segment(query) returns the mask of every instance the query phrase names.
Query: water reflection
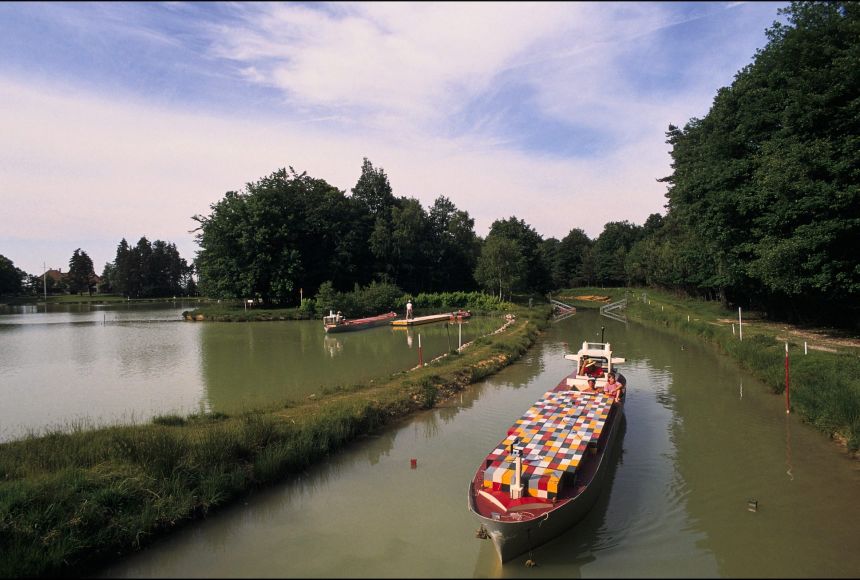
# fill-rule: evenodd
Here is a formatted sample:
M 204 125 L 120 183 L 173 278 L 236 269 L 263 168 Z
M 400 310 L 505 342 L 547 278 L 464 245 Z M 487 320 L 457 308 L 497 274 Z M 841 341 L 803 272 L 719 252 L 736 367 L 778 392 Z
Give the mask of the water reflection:
M 72 421 L 96 425 L 145 421 L 158 414 L 217 410 L 232 413 L 298 399 L 330 389 L 390 376 L 415 366 L 418 356 L 391 326 L 334 336 L 326 335 L 320 321 L 237 323 L 192 323 L 183 321 L 180 313 L 194 305 L 178 301 L 174 304 L 131 303 L 48 305 L 47 312 L 34 305 L 2 306 L 0 314 L 0 441 L 20 437 L 30 431 L 72 428 Z M 445 326 L 434 323 L 420 328 L 426 361 L 447 351 L 449 342 Z M 462 329 L 469 340 L 498 328 L 500 320 L 494 317 L 477 317 Z
M 287 400 L 300 400 L 313 394 L 389 376 L 393 373 L 409 369 L 417 363 L 417 354 L 410 351 L 408 340 L 414 330 L 401 330 L 394 327 L 384 326 L 333 336 L 326 334 L 319 321 L 290 321 L 245 324 L 225 323 L 209 323 L 200 326 L 201 370 L 211 408 L 229 413 L 241 409 L 259 407 Z M 447 351 L 447 338 L 443 324 L 425 325 L 421 330 L 423 355 L 426 361 Z M 477 318 L 463 334 L 472 337 L 489 332 L 498 326 L 497 318 Z

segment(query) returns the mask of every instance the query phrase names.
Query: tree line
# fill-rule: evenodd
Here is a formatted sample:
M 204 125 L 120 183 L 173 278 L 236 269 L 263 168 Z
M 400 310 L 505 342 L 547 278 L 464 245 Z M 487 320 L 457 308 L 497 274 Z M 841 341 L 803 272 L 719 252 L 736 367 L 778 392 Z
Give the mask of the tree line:
M 442 194 L 426 209 L 413 197 L 395 196 L 385 171 L 364 158 L 359 179 L 349 195 L 323 180 L 286 167 L 246 186 L 243 191 L 231 191 L 211 206 L 209 215 L 197 215 L 196 241 L 200 247 L 196 261 L 201 293 L 216 298 L 256 298 L 268 304 L 297 305 L 302 296 L 315 296 L 319 290 L 346 292 L 375 282 L 397 286 L 405 293 L 467 291 L 483 289 L 504 299 L 514 293 L 544 294 L 552 289 L 592 283 L 616 285 L 625 283 L 624 255 L 643 234 L 644 228 L 625 221 L 608 223 L 602 235 L 594 242 L 580 229 L 574 228 L 563 240 L 545 239 L 530 225 L 514 216 L 494 221 L 485 239 L 474 233 L 474 219 Z
M 130 298 L 144 298 L 195 295 L 197 291 L 196 282 L 193 277 L 194 267 L 181 258 L 175 245 L 161 240 L 150 242 L 144 235 L 135 246 L 130 246 L 124 238 L 118 244 L 115 261 L 106 263 L 100 277 L 96 276 L 93 263 L 86 251 L 76 249 L 69 261 L 67 273 L 56 278 L 45 275 L 28 274 L 16 267 L 10 259 L 0 255 L 0 295 L 39 295 L 43 293 L 88 293 L 92 295 L 95 290 L 104 293 L 120 294 Z
M 737 73 L 731 86 L 719 90 L 706 117 L 692 119 L 682 128 L 670 125 L 667 135 L 671 150 L 673 173 L 661 180 L 669 184 L 667 211 L 663 223 L 632 248 L 625 267 L 631 283 L 663 286 L 765 311 L 773 317 L 797 322 L 816 321 L 857 327 L 860 322 L 860 264 L 857 251 L 860 244 L 860 5 L 850 2 L 794 2 L 779 12 L 787 16 L 787 24 L 776 22 L 767 31 L 768 44 L 757 52 L 752 63 Z

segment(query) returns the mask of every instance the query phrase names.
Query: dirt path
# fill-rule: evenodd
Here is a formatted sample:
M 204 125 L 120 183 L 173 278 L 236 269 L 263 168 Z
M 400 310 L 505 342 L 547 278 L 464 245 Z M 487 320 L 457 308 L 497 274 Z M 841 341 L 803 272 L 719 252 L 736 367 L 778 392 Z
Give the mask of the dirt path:
M 750 320 L 743 320 L 744 327 L 758 328 L 775 335 L 777 340 L 799 343 L 806 342 L 809 349 L 831 352 L 849 352 L 860 356 L 860 337 L 838 329 L 811 327 L 802 327 L 776 322 L 771 322 L 756 318 L 750 316 Z M 718 319 L 718 323 L 729 324 L 736 324 L 738 319 L 724 319 Z

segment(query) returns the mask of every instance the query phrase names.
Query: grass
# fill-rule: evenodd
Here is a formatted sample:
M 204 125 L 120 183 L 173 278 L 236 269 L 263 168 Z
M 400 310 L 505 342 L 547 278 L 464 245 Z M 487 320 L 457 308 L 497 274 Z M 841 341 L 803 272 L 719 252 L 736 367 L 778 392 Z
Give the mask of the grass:
M 198 297 L 184 297 L 180 296 L 174 297 L 145 298 L 129 299 L 123 296 L 114 294 L 85 294 L 81 295 L 75 294 L 59 294 L 46 296 L 41 295 L 21 296 L 2 297 L 2 303 L 14 305 L 23 304 L 73 304 L 96 303 L 127 303 L 172 302 L 179 300 L 205 302 L 209 303 L 210 299 Z
M 336 390 L 310 399 L 230 416 L 222 414 L 161 415 L 147 424 L 88 429 L 84 427 L 0 444 L 0 577 L 23 577 L 85 574 L 101 564 L 142 547 L 152 540 L 260 488 L 294 475 L 359 437 L 371 433 L 420 410 L 431 408 L 447 397 L 507 365 L 527 351 L 547 322 L 549 308 L 519 309 L 517 321 L 504 332 L 477 340 L 468 349 L 409 372 L 396 373 L 383 380 Z

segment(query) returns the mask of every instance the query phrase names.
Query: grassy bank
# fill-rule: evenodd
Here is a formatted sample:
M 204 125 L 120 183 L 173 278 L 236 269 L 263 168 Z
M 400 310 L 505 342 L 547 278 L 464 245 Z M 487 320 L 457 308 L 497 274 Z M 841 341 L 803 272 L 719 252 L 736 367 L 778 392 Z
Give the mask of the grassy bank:
M 767 385 L 774 394 L 785 394 L 785 350 L 788 343 L 790 370 L 789 392 L 792 412 L 841 444 L 856 458 L 860 446 L 860 348 L 854 342 L 830 340 L 837 332 L 814 332 L 766 320 L 756 312 L 741 312 L 743 338 L 738 323 L 738 311 L 723 309 L 718 302 L 690 299 L 654 290 L 637 290 L 628 292 L 627 317 L 646 324 L 712 342 Z M 612 300 L 624 298 L 625 289 L 602 289 L 586 288 L 567 290 L 559 294 L 571 297 L 598 294 L 610 296 Z M 579 307 L 589 307 L 589 302 L 579 302 Z M 600 303 L 590 303 L 592 308 Z
M 195 297 L 169 297 L 129 299 L 123 296 L 114 294 L 100 294 L 88 295 L 69 294 L 65 295 L 50 295 L 46 297 L 41 295 L 4 297 L 0 298 L 0 303 L 12 305 L 35 304 L 105 304 L 128 303 L 172 303 L 178 301 L 194 301 L 202 303 L 215 302 L 207 298 Z
M 506 331 L 475 340 L 469 348 L 412 371 L 394 374 L 383 380 L 331 389 L 319 396 L 235 416 L 219 414 L 156 417 L 150 424 L 48 434 L 0 445 L 0 577 L 82 575 L 95 566 L 142 547 L 152 540 L 258 488 L 289 478 L 357 438 L 392 424 L 414 412 L 433 407 L 440 401 L 513 362 L 529 348 L 548 319 L 549 308 L 522 309 Z

